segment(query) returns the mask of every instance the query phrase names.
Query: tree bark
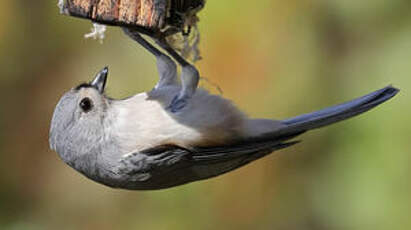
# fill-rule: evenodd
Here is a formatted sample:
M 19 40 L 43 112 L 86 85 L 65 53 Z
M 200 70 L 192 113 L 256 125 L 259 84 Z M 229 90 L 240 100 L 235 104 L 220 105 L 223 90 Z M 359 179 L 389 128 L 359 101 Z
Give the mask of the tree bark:
M 173 29 L 178 32 L 183 31 L 185 26 L 190 26 L 192 19 L 198 11 L 202 9 L 206 0 L 66 0 L 64 4 L 62 12 L 65 14 L 76 17 L 85 18 L 101 24 L 115 25 L 120 26 L 131 27 L 143 33 L 152 34 L 160 31 L 167 27 Z

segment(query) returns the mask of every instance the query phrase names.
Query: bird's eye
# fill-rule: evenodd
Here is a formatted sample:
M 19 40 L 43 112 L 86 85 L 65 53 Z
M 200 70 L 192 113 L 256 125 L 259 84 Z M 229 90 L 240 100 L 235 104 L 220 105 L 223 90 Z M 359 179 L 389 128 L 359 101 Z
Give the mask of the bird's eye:
M 85 112 L 89 112 L 93 107 L 93 104 L 90 98 L 86 97 L 87 98 L 83 98 L 80 102 L 79 105 L 81 109 Z

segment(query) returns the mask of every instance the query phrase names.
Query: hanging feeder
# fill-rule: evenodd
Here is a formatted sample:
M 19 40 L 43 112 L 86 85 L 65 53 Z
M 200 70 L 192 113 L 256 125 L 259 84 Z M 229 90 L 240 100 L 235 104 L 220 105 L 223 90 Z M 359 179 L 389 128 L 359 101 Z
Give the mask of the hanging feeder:
M 205 0 L 64 0 L 60 0 L 59 4 L 62 13 L 71 16 L 89 19 L 94 22 L 101 24 L 129 27 L 149 35 L 160 34 L 167 36 L 180 32 L 186 34 L 190 32 L 191 26 L 194 26 L 198 20 L 196 14 L 205 6 Z

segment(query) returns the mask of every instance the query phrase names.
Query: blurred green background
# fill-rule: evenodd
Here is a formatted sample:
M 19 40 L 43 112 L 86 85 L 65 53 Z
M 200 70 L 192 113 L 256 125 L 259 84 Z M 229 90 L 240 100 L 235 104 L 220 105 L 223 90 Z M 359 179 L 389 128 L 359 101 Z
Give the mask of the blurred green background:
M 206 7 L 200 14 L 201 46 L 203 60 L 197 63 L 201 74 L 221 87 L 225 95 L 252 117 L 285 118 L 342 102 L 391 84 L 402 89 L 399 95 L 391 101 L 357 118 L 303 135 L 303 142 L 289 149 L 278 152 L 245 167 L 220 177 L 167 190 L 148 192 L 116 190 L 92 182 L 66 166 L 48 146 L 48 129 L 54 107 L 62 94 L 79 83 L 90 80 L 98 70 L 107 65 L 111 68 L 107 92 L 114 97 L 124 97 L 151 89 L 157 79 L 154 58 L 120 32 L 119 28 L 109 28 L 103 44 L 82 38 L 91 29 L 91 22 L 59 15 L 55 1 L 1 0 L 0 5 L 0 94 L 3 101 L 0 116 L 0 230 L 77 229 L 275 229 L 411 229 L 411 195 L 410 169 L 411 125 L 411 97 L 408 92 L 411 84 L 411 0 L 333 0 L 303 1 L 262 0 L 258 1 L 234 0 L 208 0 Z

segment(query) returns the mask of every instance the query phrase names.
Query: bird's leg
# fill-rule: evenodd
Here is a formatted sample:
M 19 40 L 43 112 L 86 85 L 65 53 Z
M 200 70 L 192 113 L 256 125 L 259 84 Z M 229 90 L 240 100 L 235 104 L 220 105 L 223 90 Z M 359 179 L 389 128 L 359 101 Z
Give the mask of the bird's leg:
M 154 89 L 169 85 L 176 84 L 177 75 L 176 66 L 175 62 L 167 55 L 163 53 L 151 44 L 141 36 L 139 32 L 129 29 L 124 27 L 123 29 L 124 33 L 137 42 L 156 57 L 157 64 L 157 68 L 159 75 L 159 81 L 156 85 Z
M 177 112 L 184 108 L 188 102 L 188 101 L 194 94 L 197 88 L 199 80 L 199 72 L 194 66 L 190 64 L 173 49 L 166 41 L 163 36 L 159 38 L 155 39 L 156 43 L 162 48 L 171 56 L 182 66 L 181 81 L 182 87 L 178 95 L 174 97 L 168 109 L 173 112 Z
M 189 63 L 182 57 L 166 42 L 164 34 L 151 34 L 150 36 L 155 40 L 158 45 L 162 48 L 179 63 L 182 67 L 181 81 L 182 87 L 178 95 L 174 97 L 171 104 L 166 108 L 173 112 L 177 112 L 184 108 L 189 100 L 194 94 L 198 85 L 199 79 L 199 72 L 194 66 Z M 123 28 L 124 32 L 130 37 L 141 45 L 154 55 L 157 59 L 157 63 L 158 69 L 160 76 L 160 80 L 156 87 L 157 88 L 169 84 L 174 84 L 176 80 L 176 65 L 168 56 L 164 54 L 148 42 L 136 31 L 127 28 Z

